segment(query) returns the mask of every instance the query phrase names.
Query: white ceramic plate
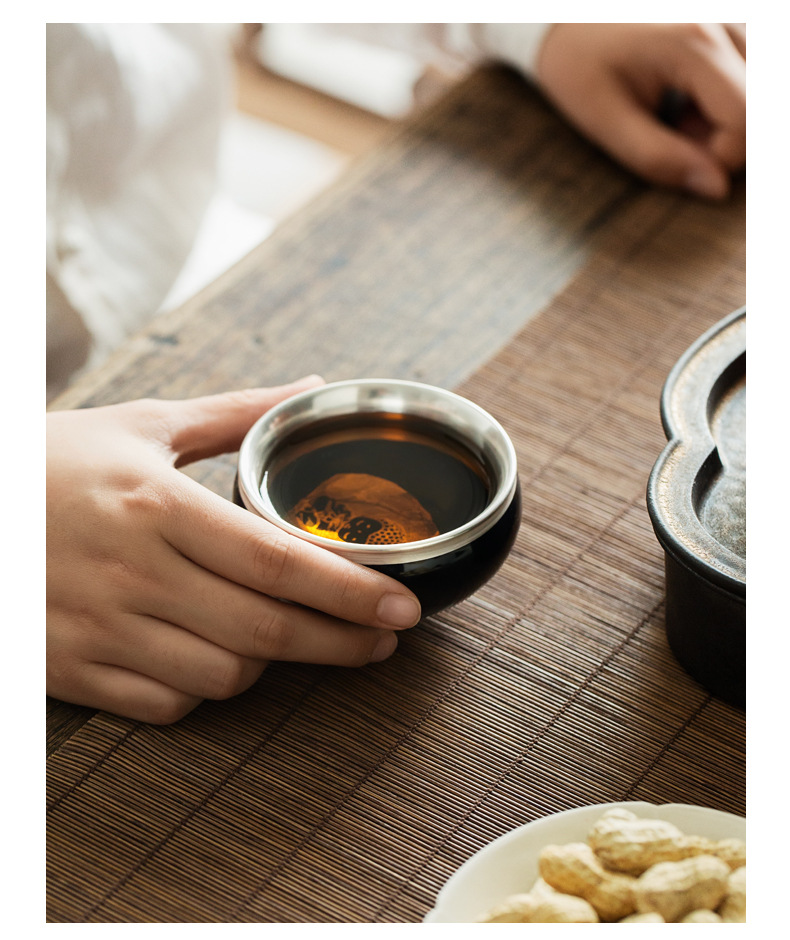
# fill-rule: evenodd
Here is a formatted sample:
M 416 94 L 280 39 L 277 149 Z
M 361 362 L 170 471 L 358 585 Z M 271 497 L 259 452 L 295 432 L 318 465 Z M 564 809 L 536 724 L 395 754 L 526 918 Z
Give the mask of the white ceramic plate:
M 512 830 L 484 847 L 462 865 L 448 881 L 438 895 L 435 906 L 424 918 L 425 923 L 473 923 L 510 895 L 528 891 L 538 876 L 538 855 L 545 845 L 584 841 L 589 830 L 605 810 L 615 807 L 625 808 L 642 817 L 663 819 L 674 824 L 686 834 L 718 839 L 737 838 L 745 840 L 746 820 L 733 814 L 692 805 L 678 804 L 658 805 L 640 802 L 598 804 L 557 813 Z

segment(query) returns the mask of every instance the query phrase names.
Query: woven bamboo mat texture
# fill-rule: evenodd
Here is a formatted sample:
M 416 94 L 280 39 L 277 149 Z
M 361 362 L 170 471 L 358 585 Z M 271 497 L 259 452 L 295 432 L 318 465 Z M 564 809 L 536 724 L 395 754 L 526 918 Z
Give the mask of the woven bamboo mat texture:
M 342 178 L 197 297 L 132 337 L 105 366 L 76 383 L 53 407 L 82 407 L 146 396 L 187 397 L 244 386 L 277 384 L 316 371 L 329 381 L 382 375 L 453 387 L 481 366 L 568 282 L 590 255 L 592 235 L 606 224 L 621 202 L 643 187 L 579 137 L 535 93 L 505 70 L 479 72 L 420 118 L 398 130 L 388 144 L 355 164 Z
M 659 392 L 673 362 L 700 333 L 745 301 L 743 193 L 726 207 L 707 206 L 654 192 L 631 193 L 608 220 L 592 257 L 573 281 L 484 364 L 455 384 L 458 390 L 498 416 L 516 444 L 524 499 L 522 525 L 512 554 L 495 578 L 472 598 L 405 633 L 391 660 L 359 670 L 274 663 L 250 691 L 228 702 L 208 702 L 173 727 L 151 727 L 104 714 L 73 713 L 72 726 L 48 759 L 48 919 L 53 922 L 406 923 L 422 920 L 446 879 L 473 853 L 503 832 L 551 812 L 610 800 L 695 803 L 745 815 L 745 714 L 712 697 L 683 672 L 668 649 L 663 630 L 663 558 L 644 507 L 647 475 L 664 442 L 658 411 Z M 475 269 L 475 297 L 495 290 L 503 271 Z M 116 372 L 103 394 L 121 394 Z

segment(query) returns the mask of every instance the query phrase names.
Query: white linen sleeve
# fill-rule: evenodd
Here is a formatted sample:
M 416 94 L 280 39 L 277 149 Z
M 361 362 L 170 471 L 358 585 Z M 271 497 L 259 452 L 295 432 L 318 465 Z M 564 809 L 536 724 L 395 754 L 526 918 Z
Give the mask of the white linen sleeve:
M 536 80 L 536 67 L 538 55 L 547 32 L 553 24 L 525 23 L 510 24 L 506 23 L 492 23 L 488 24 L 480 24 L 481 37 L 480 42 L 481 48 L 490 55 L 512 66 L 533 80 Z
M 501 61 L 513 67 L 526 76 L 534 80 L 537 57 L 545 35 L 552 24 L 536 23 L 441 23 L 345 24 L 315 24 L 318 29 L 409 53 L 428 62 L 445 59 L 470 65 L 487 60 Z
M 215 186 L 219 133 L 230 101 L 229 60 L 225 36 L 212 24 L 84 24 L 56 23 L 47 25 L 47 272 L 53 288 L 50 297 L 65 300 L 81 319 L 92 339 L 91 366 L 155 313 L 185 261 Z M 47 340 L 57 335 L 54 318 Z

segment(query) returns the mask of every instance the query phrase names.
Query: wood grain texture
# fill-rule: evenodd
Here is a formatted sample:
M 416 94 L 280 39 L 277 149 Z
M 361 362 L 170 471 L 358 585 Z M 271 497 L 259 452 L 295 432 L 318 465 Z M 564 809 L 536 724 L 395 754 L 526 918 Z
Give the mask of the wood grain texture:
M 611 800 L 683 801 L 745 814 L 745 715 L 715 699 L 684 673 L 668 649 L 663 629 L 663 558 L 644 506 L 647 475 L 664 442 L 657 406 L 663 381 L 676 359 L 699 334 L 745 301 L 744 194 L 718 207 L 641 187 L 578 139 L 508 73 L 482 72 L 393 140 L 193 304 L 148 330 L 59 402 L 59 407 L 91 405 L 141 395 L 182 396 L 260 381 L 267 384 L 316 369 L 332 380 L 375 372 L 452 386 L 499 417 L 516 444 L 524 497 L 523 522 L 514 550 L 499 574 L 472 598 L 406 632 L 390 661 L 358 670 L 274 663 L 250 691 L 228 702 L 207 702 L 174 727 L 155 728 L 53 702 L 48 776 L 48 920 L 55 922 L 414 922 L 425 916 L 442 884 L 475 850 L 513 827 L 561 809 Z M 233 457 L 199 464 L 195 477 L 228 494 Z

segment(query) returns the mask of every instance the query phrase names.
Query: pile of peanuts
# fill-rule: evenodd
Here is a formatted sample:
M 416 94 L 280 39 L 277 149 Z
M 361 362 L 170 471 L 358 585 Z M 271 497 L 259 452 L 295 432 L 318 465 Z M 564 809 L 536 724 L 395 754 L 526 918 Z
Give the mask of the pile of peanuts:
M 745 880 L 745 843 L 738 839 L 712 840 L 682 833 L 675 825 L 662 820 L 641 818 L 626 809 L 616 808 L 606 811 L 588 833 L 586 842 L 545 846 L 539 857 L 539 879 L 528 893 L 512 895 L 478 921 L 485 923 L 521 922 L 526 923 L 706 923 L 745 922 L 746 893 Z

